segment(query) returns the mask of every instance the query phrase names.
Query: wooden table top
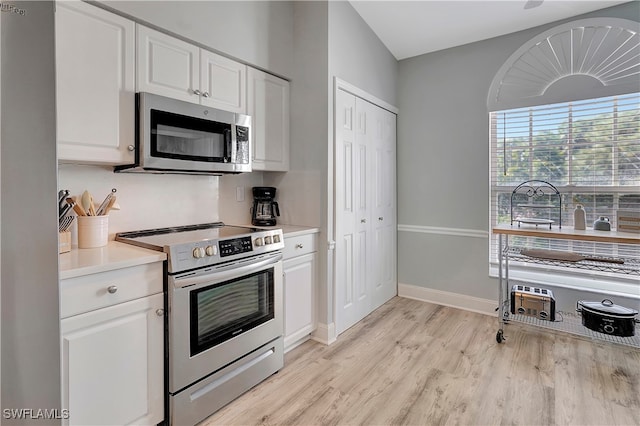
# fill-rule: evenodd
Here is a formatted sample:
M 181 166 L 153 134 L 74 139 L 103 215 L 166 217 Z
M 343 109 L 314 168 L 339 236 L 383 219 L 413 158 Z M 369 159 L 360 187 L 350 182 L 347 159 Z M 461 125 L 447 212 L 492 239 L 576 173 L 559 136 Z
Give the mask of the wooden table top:
M 636 244 L 640 244 L 640 233 L 623 232 L 613 231 L 599 231 L 591 229 L 581 230 L 576 230 L 571 227 L 564 227 L 560 230 L 556 225 L 550 229 L 546 226 L 538 226 L 525 224 L 517 225 L 502 224 L 493 228 L 492 233 L 497 234 L 536 237 L 558 239 L 575 240 L 610 243 Z

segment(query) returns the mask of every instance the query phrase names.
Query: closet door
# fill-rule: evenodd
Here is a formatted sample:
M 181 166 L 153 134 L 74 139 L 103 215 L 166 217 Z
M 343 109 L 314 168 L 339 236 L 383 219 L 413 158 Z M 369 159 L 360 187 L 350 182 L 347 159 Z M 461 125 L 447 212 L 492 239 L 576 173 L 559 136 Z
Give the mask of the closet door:
M 374 107 L 371 116 L 373 123 L 373 141 L 374 159 L 373 163 L 371 181 L 374 185 L 372 202 L 373 254 L 374 259 L 373 263 L 374 273 L 372 281 L 372 311 L 386 302 L 397 294 L 397 225 L 396 202 L 396 115 L 379 107 Z
M 397 294 L 396 263 L 396 244 L 395 135 L 395 115 L 369 102 L 339 89 L 336 94 L 335 124 L 336 128 L 335 153 L 335 211 L 336 251 L 335 255 L 336 309 L 336 332 L 340 334 Z
M 335 173 L 336 177 L 335 196 L 336 264 L 336 330 L 339 334 L 353 325 L 365 316 L 369 309 L 369 299 L 367 266 L 370 255 L 368 248 L 370 236 L 370 221 L 367 209 L 369 197 L 366 175 L 370 156 L 366 140 L 366 130 L 367 117 L 364 111 L 355 111 L 359 100 L 351 94 L 338 90 L 336 97 L 336 122 Z

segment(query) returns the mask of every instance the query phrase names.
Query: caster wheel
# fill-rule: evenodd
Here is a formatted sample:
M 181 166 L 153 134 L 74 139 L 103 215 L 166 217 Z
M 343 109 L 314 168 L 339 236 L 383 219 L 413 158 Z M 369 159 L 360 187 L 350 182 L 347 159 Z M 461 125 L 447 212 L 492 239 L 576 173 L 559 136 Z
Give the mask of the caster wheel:
M 503 331 L 501 330 L 499 330 L 496 335 L 496 339 L 497 343 L 502 343 L 504 340 Z

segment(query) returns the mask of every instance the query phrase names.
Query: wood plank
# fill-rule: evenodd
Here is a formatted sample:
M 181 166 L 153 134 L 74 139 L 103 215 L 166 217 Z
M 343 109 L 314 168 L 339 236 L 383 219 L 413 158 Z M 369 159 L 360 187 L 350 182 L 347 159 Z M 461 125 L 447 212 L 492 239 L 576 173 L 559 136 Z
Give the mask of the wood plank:
M 640 350 L 514 323 L 505 325 L 506 343 L 498 344 L 495 339 L 496 321 L 493 317 L 403 298 L 396 297 L 344 333 L 330 347 L 309 340 L 285 355 L 285 368 L 203 421 L 199 426 L 263 424 L 328 425 L 375 424 L 386 425 L 459 424 L 640 425 Z
M 582 230 L 578 230 L 568 227 L 550 229 L 541 227 L 536 227 L 525 225 L 518 226 L 506 224 L 497 226 L 492 229 L 493 234 L 513 235 L 522 236 L 574 240 L 609 243 L 640 244 L 640 234 L 628 232 L 614 231 L 599 231 L 591 229 Z

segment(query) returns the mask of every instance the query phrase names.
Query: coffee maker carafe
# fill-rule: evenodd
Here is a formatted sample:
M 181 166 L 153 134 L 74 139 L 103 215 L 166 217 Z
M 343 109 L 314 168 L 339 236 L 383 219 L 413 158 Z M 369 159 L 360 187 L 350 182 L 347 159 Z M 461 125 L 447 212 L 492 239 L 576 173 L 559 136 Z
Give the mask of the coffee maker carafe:
M 272 226 L 276 225 L 276 216 L 280 216 L 278 203 L 274 200 L 275 198 L 276 188 L 272 187 L 253 187 L 252 189 L 254 200 L 252 211 L 252 224 L 255 226 Z

